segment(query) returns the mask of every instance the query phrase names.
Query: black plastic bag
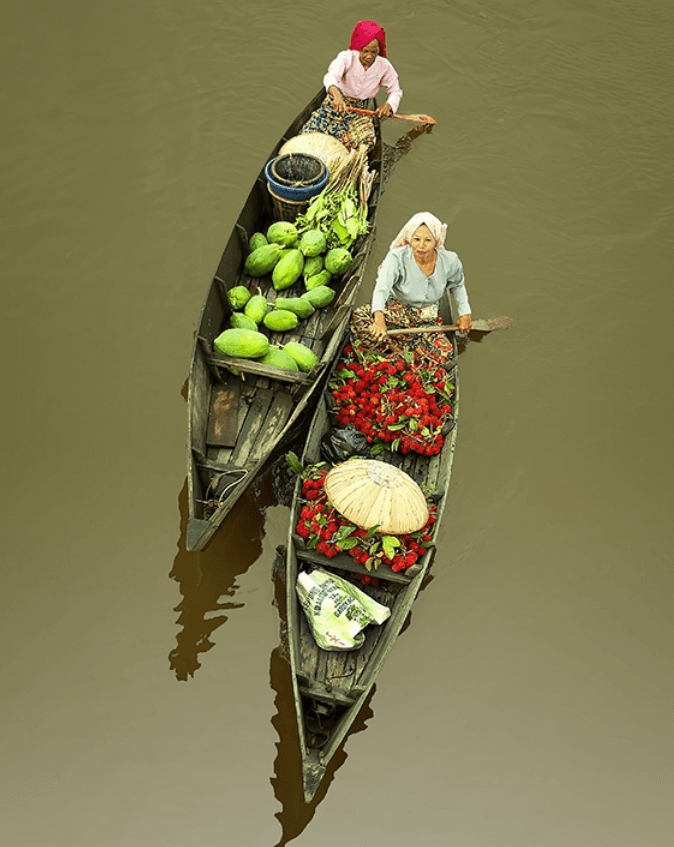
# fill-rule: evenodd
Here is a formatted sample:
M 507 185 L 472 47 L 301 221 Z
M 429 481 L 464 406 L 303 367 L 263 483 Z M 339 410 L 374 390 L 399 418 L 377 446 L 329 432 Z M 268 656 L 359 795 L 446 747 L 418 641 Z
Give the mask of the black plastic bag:
M 347 424 L 346 426 L 333 428 L 321 438 L 321 456 L 327 461 L 333 464 L 341 463 L 354 455 L 364 456 L 369 454 L 369 446 L 366 436 L 357 430 L 353 424 Z

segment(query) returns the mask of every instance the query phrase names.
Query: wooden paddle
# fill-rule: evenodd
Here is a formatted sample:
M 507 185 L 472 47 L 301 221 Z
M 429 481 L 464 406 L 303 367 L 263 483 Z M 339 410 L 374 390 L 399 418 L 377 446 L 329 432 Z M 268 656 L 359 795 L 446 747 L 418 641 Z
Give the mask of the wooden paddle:
M 474 320 L 470 331 L 486 332 L 490 332 L 494 330 L 509 328 L 513 323 L 513 319 L 508 317 L 501 317 L 492 319 Z M 458 331 L 458 326 L 455 324 L 451 325 L 433 325 L 421 327 L 414 327 L 389 330 L 387 335 L 391 336 L 405 334 L 416 334 L 443 331 Z
M 392 113 L 390 117 L 408 121 L 429 124 L 436 124 L 435 119 L 428 115 L 420 114 L 415 114 L 407 115 Z M 362 109 L 354 107 L 347 107 L 348 111 L 360 114 L 372 116 L 376 114 L 374 111 Z

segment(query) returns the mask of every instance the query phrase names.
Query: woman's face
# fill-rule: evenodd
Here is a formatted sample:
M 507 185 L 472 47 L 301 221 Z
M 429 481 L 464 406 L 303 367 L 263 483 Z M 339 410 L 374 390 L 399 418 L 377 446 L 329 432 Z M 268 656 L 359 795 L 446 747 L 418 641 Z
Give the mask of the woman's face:
M 418 260 L 423 262 L 428 261 L 431 257 L 435 248 L 435 240 L 429 228 L 425 224 L 421 224 L 414 232 L 410 240 L 410 244 L 415 256 Z
M 366 68 L 370 67 L 373 63 L 378 55 L 379 55 L 380 49 L 378 40 L 375 38 L 360 50 L 360 63 Z

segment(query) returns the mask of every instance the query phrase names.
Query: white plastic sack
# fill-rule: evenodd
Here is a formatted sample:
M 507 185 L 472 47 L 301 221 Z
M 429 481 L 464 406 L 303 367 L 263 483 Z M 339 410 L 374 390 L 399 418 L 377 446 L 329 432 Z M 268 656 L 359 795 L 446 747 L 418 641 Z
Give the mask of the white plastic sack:
M 309 573 L 301 571 L 297 578 L 296 590 L 316 643 L 324 650 L 333 651 L 358 649 L 365 642 L 365 636 L 362 630 L 370 623 L 382 624 L 392 613 L 388 607 L 377 602 L 350 582 L 335 575 L 318 568 Z

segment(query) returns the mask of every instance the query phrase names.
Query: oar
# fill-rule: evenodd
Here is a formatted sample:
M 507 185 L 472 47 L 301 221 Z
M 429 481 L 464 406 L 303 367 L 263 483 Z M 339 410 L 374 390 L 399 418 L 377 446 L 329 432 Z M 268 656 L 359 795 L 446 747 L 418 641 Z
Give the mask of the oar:
M 420 114 L 403 115 L 403 114 L 392 113 L 390 117 L 408 121 L 430 124 L 436 124 L 435 119 L 428 115 Z M 362 109 L 354 107 L 347 107 L 348 111 L 360 114 L 373 116 L 376 114 L 374 111 Z
M 509 328 L 513 323 L 513 319 L 509 317 L 499 317 L 490 319 L 474 320 L 470 331 L 487 332 L 496 330 Z M 452 325 L 433 325 L 421 327 L 414 327 L 388 330 L 388 336 L 406 334 L 413 334 L 428 333 L 442 331 L 458 331 L 458 326 L 454 324 Z

